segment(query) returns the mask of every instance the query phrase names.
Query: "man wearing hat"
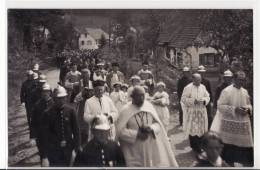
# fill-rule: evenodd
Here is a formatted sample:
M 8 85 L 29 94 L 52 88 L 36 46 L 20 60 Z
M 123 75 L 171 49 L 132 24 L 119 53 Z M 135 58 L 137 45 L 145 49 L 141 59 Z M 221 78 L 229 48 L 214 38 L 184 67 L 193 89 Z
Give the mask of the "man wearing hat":
M 103 114 L 107 116 L 110 121 L 112 127 L 111 130 L 111 138 L 113 139 L 115 135 L 114 128 L 114 124 L 116 121 L 118 117 L 118 112 L 113 102 L 108 96 L 104 95 L 105 87 L 104 88 L 105 83 L 106 82 L 102 80 L 98 80 L 93 82 L 94 94 L 94 96 L 87 100 L 85 104 L 84 115 L 84 119 L 87 123 L 91 124 L 96 116 L 98 115 L 102 115 Z M 91 132 L 89 129 L 89 141 L 92 137 Z
M 214 107 L 215 110 L 217 107 L 217 102 L 223 89 L 230 85 L 231 85 L 233 77 L 233 73 L 229 70 L 226 70 L 224 73 L 223 78 L 223 82 L 219 85 L 217 86 L 215 94 Z
M 82 144 L 84 144 L 88 139 L 88 135 L 89 125 L 84 120 L 84 113 L 85 103 L 87 99 L 91 98 L 94 94 L 94 90 L 91 83 L 91 86 L 82 88 L 81 92 L 75 97 L 74 102 L 76 105 L 76 112 L 78 116 L 80 129 L 81 135 Z
M 154 85 L 154 77 L 152 73 L 149 69 L 149 64 L 146 60 L 142 65 L 143 67 L 142 69 L 138 71 L 138 76 L 140 76 L 141 82 L 143 84 L 147 85 L 149 89 L 149 91 L 150 95 L 153 91 Z
M 91 124 L 91 130 L 93 135 L 93 139 L 90 140 L 84 148 L 82 152 L 78 154 L 75 160 L 75 166 L 86 167 L 121 167 L 125 166 L 125 162 L 123 154 L 117 142 L 109 140 L 110 131 L 110 127 L 109 122 L 107 116 L 100 114 L 102 115 L 97 115 L 95 118 L 96 121 Z
M 179 123 L 181 127 L 183 124 L 183 110 L 184 108 L 182 107 L 181 98 L 183 91 L 183 90 L 188 84 L 192 82 L 191 77 L 190 71 L 189 67 L 184 67 L 183 70 L 183 74 L 181 78 L 177 81 L 177 93 L 180 105 L 179 103 Z
M 21 104 L 23 104 L 25 105 L 27 120 L 30 128 L 31 117 L 33 105 L 32 91 L 31 91 L 34 84 L 33 77 L 34 79 L 34 74 L 32 70 L 28 70 L 30 71 L 27 71 L 27 78 L 22 84 L 21 90 L 20 93 L 20 98 Z
M 213 117 L 212 111 L 213 103 L 213 97 L 211 88 L 211 84 L 209 80 L 205 78 L 205 74 L 206 70 L 204 66 L 202 64 L 200 67 L 199 65 L 197 72 L 198 70 L 199 75 L 200 74 L 202 78 L 201 83 L 202 84 L 206 87 L 206 89 L 208 92 L 210 96 L 210 103 L 205 107 L 207 107 L 208 121 L 208 127 L 209 129 L 212 123 Z
M 76 112 L 72 107 L 67 104 L 67 94 L 66 90 L 62 86 L 58 86 L 54 91 L 54 104 L 51 108 L 46 111 L 47 115 L 48 116 L 44 116 L 43 120 L 43 151 L 45 156 L 42 161 L 45 166 L 49 164 L 51 166 L 60 166 L 62 167 L 69 166 L 75 157 L 76 153 L 81 150 L 80 145 L 80 132 Z
M 69 101 L 72 103 L 73 102 L 76 95 L 80 92 L 81 84 L 81 74 L 78 70 L 77 72 L 77 65 L 76 63 L 72 63 L 71 66 L 71 71 L 67 73 L 66 77 L 65 78 L 65 86 L 68 92 Z
M 31 119 L 32 131 L 31 139 L 30 143 L 32 144 L 36 142 L 37 147 L 39 152 L 40 158 L 41 161 L 45 155 L 44 156 L 43 147 L 43 139 L 42 137 L 44 132 L 42 128 L 43 128 L 42 120 L 43 120 L 46 115 L 45 114 L 46 110 L 53 106 L 54 102 L 51 96 L 52 94 L 52 92 L 49 84 L 46 83 L 42 86 L 40 99 L 36 102 L 32 112 L 32 121 Z
M 108 73 L 110 74 L 107 75 L 107 83 L 110 89 L 114 89 L 113 88 L 114 83 L 119 82 L 124 83 L 124 75 L 123 73 L 119 71 L 119 64 L 115 62 L 116 63 L 112 63 L 112 71 Z

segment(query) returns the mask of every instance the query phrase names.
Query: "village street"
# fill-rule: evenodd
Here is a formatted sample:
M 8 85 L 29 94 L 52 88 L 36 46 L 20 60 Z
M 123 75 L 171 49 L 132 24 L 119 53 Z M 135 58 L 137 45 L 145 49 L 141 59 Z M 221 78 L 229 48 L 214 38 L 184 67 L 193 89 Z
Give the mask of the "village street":
M 24 108 L 21 104 L 20 106 L 13 106 L 9 111 L 8 122 L 9 152 L 9 161 L 8 159 L 9 166 L 16 167 L 21 167 L 40 166 L 38 151 L 36 146 L 33 147 L 29 145 L 29 132 Z M 172 148 L 174 149 L 176 157 L 180 167 L 189 167 L 194 163 L 195 159 L 193 153 L 190 148 L 188 139 L 184 139 L 184 134 L 182 130 L 178 125 L 178 113 L 176 110 L 172 110 L 170 120 L 171 127 L 169 133 L 171 140 Z M 42 72 L 46 74 L 48 82 L 52 87 L 56 87 L 59 73 L 57 69 L 53 68 Z

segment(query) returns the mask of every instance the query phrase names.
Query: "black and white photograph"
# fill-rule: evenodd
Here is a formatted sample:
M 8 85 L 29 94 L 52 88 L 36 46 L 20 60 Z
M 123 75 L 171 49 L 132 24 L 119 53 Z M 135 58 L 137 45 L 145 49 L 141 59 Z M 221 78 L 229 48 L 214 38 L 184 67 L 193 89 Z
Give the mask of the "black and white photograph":
M 51 167 L 81 168 L 86 167 L 164 168 L 235 167 L 254 167 L 257 159 L 254 155 L 255 149 L 254 134 L 256 125 L 254 106 L 254 47 L 254 10 L 250 8 L 233 9 L 229 8 L 215 9 L 174 8 L 173 6 L 166 9 L 146 8 L 129 9 L 125 8 L 87 8 L 81 9 L 55 8 L 7 8 L 7 20 L 7 122 L 8 168 L 21 167 Z

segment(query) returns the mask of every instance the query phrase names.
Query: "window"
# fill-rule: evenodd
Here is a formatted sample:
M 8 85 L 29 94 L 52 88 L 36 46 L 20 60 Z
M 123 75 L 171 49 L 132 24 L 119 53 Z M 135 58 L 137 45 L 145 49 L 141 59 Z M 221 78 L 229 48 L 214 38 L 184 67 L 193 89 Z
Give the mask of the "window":
M 92 41 L 90 40 L 88 40 L 87 43 L 87 45 L 92 45 Z
M 81 45 L 84 45 L 86 43 L 83 41 L 81 41 Z
M 217 66 L 218 62 L 219 64 L 219 56 L 214 54 L 215 53 L 208 53 L 204 54 L 200 54 L 199 57 L 199 64 L 202 65 L 214 67 Z

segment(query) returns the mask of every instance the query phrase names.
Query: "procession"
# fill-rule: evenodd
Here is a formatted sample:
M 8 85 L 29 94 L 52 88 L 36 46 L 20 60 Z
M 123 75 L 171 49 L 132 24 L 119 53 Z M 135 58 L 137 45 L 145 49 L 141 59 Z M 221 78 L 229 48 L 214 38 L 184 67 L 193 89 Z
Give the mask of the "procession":
M 255 129 L 253 64 L 253 11 L 248 9 L 140 9 L 9 9 L 8 13 L 8 160 L 8 167 L 70 167 L 160 168 L 204 167 L 255 167 Z
M 170 139 L 168 135 L 170 114 L 168 107 L 171 102 L 164 82 L 156 82 L 153 73 L 149 69 L 149 61 L 144 61 L 141 68 L 128 81 L 121 71 L 118 63 L 114 62 L 109 66 L 106 61 L 101 61 L 96 58 L 89 59 L 77 57 L 78 61 L 67 55 L 60 66 L 60 76 L 56 87 L 50 87 L 45 75 L 41 72 L 39 64 L 35 64 L 32 69 L 27 71 L 27 80 L 22 84 L 21 93 L 21 103 L 25 105 L 30 134 L 30 144 L 36 144 L 38 149 L 42 167 L 66 167 L 70 166 L 85 167 L 178 167 L 178 163 L 175 158 L 174 151 L 170 144 Z M 199 161 L 198 166 L 205 166 L 209 165 L 219 167 L 232 166 L 236 163 L 251 165 L 253 161 L 252 149 L 253 141 L 250 119 L 252 108 L 247 90 L 242 87 L 246 76 L 242 70 L 235 71 L 233 67 L 223 72 L 223 80 L 217 88 L 217 94 L 213 100 L 209 81 L 202 76 L 206 71 L 204 66 L 200 66 L 193 72 L 187 67 L 183 67 L 183 76 L 178 81 L 178 98 L 180 105 L 179 111 L 180 117 L 179 124 L 189 139 L 190 145 Z M 214 107 L 216 111 L 214 118 L 211 111 Z M 240 155 L 236 159 L 235 155 Z

